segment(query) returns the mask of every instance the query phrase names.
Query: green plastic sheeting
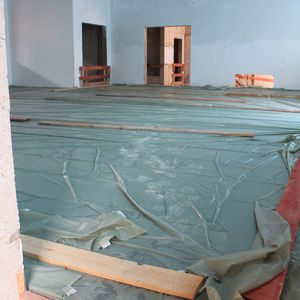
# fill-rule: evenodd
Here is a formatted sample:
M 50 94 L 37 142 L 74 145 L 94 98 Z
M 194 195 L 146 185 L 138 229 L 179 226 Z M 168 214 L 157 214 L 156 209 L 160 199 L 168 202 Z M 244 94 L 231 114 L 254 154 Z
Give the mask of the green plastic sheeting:
M 36 292 L 52 299 L 62 299 L 66 297 L 66 293 L 63 291 L 68 287 L 70 287 L 78 281 L 81 277 L 81 275 L 75 272 L 65 270 L 64 268 L 56 267 L 52 266 L 24 257 L 25 275 L 26 285 L 31 291 Z
M 272 210 L 260 207 L 257 205 L 255 211 L 258 229 L 256 239 L 251 250 L 231 254 L 214 258 L 205 258 L 197 262 L 188 268 L 189 271 L 198 274 L 205 274 L 209 277 L 204 286 L 209 298 L 214 300 L 221 299 L 243 299 L 241 293 L 248 291 L 268 281 L 285 269 L 289 260 L 291 237 L 289 225 L 279 214 Z
M 47 89 L 15 89 L 11 91 L 12 113 L 32 116 L 31 121 L 22 124 L 12 123 L 13 145 L 17 192 L 22 232 L 31 235 L 125 259 L 177 270 L 183 270 L 209 276 L 198 299 L 240 299 L 242 293 L 272 278 L 287 266 L 289 259 L 290 234 L 288 224 L 274 211 L 299 153 L 300 131 L 300 114 L 294 113 L 242 109 L 238 106 L 250 108 L 299 109 L 300 105 L 295 99 L 273 100 L 269 99 L 243 98 L 247 103 L 222 103 L 225 107 L 218 107 L 219 103 L 214 98 L 229 99 L 225 96 L 226 90 L 192 88 L 170 89 L 138 87 L 111 87 L 112 90 L 100 91 L 105 96 L 99 96 L 99 91 L 92 89 L 55 93 Z M 185 128 L 190 129 L 255 132 L 255 138 L 225 137 L 184 133 L 152 132 L 139 132 L 122 130 L 40 126 L 37 122 L 44 119 L 100 123 Z M 85 276 L 78 281 L 78 295 L 82 295 L 86 286 L 93 286 L 97 283 Z M 37 290 L 41 286 L 33 270 L 29 279 L 31 288 Z M 55 286 L 49 284 L 47 292 L 65 297 Z M 198 100 L 185 100 L 193 97 L 212 98 L 205 106 Z M 108 96 L 120 89 L 129 91 L 119 92 L 121 98 Z M 163 95 L 169 99 L 150 99 L 152 95 Z M 152 299 L 164 299 L 162 295 L 152 293 Z M 100 246 L 109 239 L 111 245 L 104 249 Z M 139 98 L 123 97 L 136 92 Z M 147 291 L 139 291 L 147 299 Z M 31 269 L 30 265 L 25 262 L 25 269 Z M 125 295 L 131 299 L 124 289 L 120 288 Z M 92 299 L 101 298 L 100 293 Z M 81 291 L 80 281 L 84 283 Z M 176 100 L 172 100 L 176 92 Z
M 54 216 L 28 211 L 20 210 L 20 221 L 22 224 L 22 233 L 40 238 L 48 237 L 47 239 L 63 244 L 89 250 L 96 251 L 100 249 L 103 241 L 108 241 L 115 237 L 121 241 L 127 241 L 147 232 L 139 226 L 130 221 L 120 212 L 105 213 L 96 218 L 90 219 L 79 218 L 71 219 L 64 218 L 58 215 Z

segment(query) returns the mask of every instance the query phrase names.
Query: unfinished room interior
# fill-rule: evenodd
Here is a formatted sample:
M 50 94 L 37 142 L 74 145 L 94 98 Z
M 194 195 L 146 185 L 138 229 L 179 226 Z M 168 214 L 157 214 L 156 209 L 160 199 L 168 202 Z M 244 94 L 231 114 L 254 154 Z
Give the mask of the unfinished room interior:
M 297 236 L 300 213 L 300 1 L 168 0 L 0 0 L 0 300 L 124 300 L 174 300 L 179 299 L 216 300 L 300 300 L 300 230 Z

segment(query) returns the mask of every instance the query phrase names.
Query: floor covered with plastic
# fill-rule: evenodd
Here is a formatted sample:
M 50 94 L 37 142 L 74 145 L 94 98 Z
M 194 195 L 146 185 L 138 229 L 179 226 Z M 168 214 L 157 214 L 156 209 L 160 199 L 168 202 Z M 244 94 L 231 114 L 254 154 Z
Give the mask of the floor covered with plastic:
M 20 215 L 21 233 L 146 264 L 204 275 L 209 277 L 197 299 L 239 299 L 242 293 L 272 278 L 286 267 L 289 261 L 290 236 L 287 224 L 274 212 L 299 153 L 300 143 L 300 103 L 297 92 L 280 90 L 241 90 L 253 94 L 249 97 L 232 94 L 237 90 L 188 87 L 174 88 L 135 86 L 112 86 L 99 88 L 54 91 L 48 88 L 14 88 L 10 90 L 12 114 L 31 116 L 30 122 L 11 122 L 18 205 Z M 25 258 L 26 281 L 29 289 L 54 299 L 174 299 L 176 298 L 80 274 L 44 264 Z M 299 258 L 294 253 L 299 252 L 300 241 L 297 241 L 289 268 L 293 275 L 288 276 L 282 299 L 296 299 L 300 295 L 295 278 L 299 272 Z M 46 120 L 147 127 L 152 130 L 134 130 L 72 126 L 44 126 L 37 122 Z M 253 133 L 253 137 L 226 136 L 217 133 L 175 132 L 171 128 L 175 128 L 234 133 Z M 157 127 L 169 130 L 156 132 Z M 271 249 L 275 254 L 268 260 Z M 262 96 L 253 97 L 254 91 Z M 253 273 L 253 263 L 257 266 Z M 273 94 L 281 96 L 274 99 Z

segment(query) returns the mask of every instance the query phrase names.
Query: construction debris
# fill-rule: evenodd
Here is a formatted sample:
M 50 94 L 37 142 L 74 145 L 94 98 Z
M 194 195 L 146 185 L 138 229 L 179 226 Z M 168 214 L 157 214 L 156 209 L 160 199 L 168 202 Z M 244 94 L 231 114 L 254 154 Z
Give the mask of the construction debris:
M 235 87 L 239 88 L 244 87 L 254 87 L 269 88 L 273 88 L 274 86 L 274 75 L 267 75 L 247 74 L 236 74 L 235 77 Z

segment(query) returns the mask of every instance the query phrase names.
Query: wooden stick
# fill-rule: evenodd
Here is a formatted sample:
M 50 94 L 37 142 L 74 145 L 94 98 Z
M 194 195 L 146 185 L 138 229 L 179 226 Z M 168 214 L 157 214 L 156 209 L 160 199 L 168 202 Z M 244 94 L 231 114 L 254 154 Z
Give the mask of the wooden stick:
M 138 287 L 187 299 L 194 299 L 204 279 L 204 277 L 148 265 L 138 265 L 137 263 L 96 253 L 36 238 L 25 235 L 21 235 L 23 247 L 23 254 L 28 257 L 39 260 L 43 262 L 63 267 L 79 272 Z
M 249 97 L 266 98 L 284 99 L 300 99 L 300 95 L 293 95 L 267 94 L 251 93 L 229 92 L 225 94 L 226 96 L 237 97 Z
M 86 87 L 82 86 L 82 87 L 64 88 L 52 89 L 51 92 L 70 92 L 79 90 L 90 89 L 95 89 L 99 87 L 100 88 L 104 87 L 108 87 L 111 85 L 107 84 L 100 84 L 102 85 L 94 86 L 90 86 Z
M 10 121 L 17 122 L 26 122 L 31 120 L 31 117 L 27 116 L 17 115 L 11 115 L 10 117 Z
M 157 99 L 176 100 L 180 100 L 184 101 L 188 100 L 193 101 L 212 102 L 219 102 L 238 103 L 247 103 L 247 100 L 239 99 L 210 98 L 202 98 L 204 97 L 198 98 L 184 98 L 173 96 L 169 97 L 157 96 L 152 95 L 150 96 L 143 95 L 123 94 L 99 94 L 99 93 L 95 95 L 97 96 L 114 97 L 122 98 L 120 97 L 131 98 L 138 98 Z
M 113 124 L 104 124 L 92 123 L 82 122 L 60 121 L 45 121 L 43 120 L 38 122 L 39 125 L 57 126 L 78 127 L 96 128 L 109 129 L 127 130 L 132 131 L 142 131 L 165 132 L 181 132 L 185 133 L 204 134 L 214 135 L 227 136 L 251 137 L 254 137 L 254 133 L 250 132 L 231 132 L 217 131 L 199 130 L 195 129 L 173 128 L 152 127 L 144 126 L 121 125 Z
M 24 271 L 23 269 L 19 271 L 18 271 L 16 275 L 17 281 L 18 291 L 19 295 L 19 299 L 21 299 L 22 296 L 26 289 L 25 284 L 25 280 Z

